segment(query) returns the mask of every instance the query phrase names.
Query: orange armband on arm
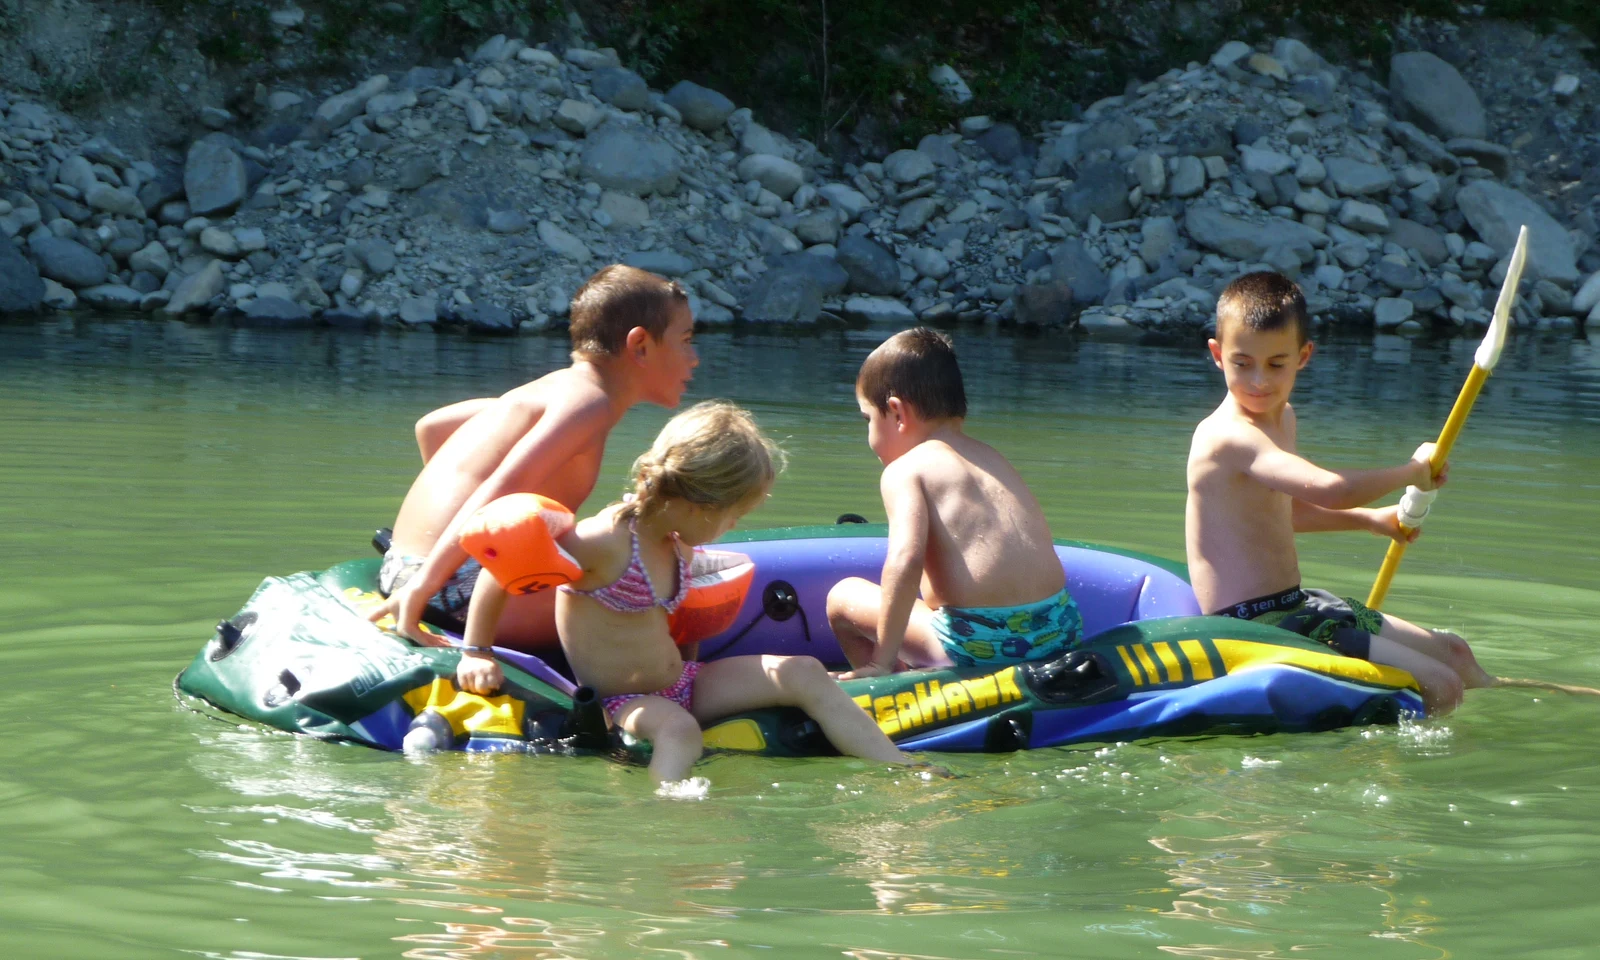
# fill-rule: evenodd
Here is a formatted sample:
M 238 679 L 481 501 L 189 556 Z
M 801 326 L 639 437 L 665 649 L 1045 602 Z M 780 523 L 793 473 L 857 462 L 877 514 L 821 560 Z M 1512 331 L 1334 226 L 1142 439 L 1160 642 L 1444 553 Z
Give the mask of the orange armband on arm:
M 571 531 L 576 523 L 573 513 L 557 501 L 537 494 L 519 493 L 499 498 L 478 510 L 462 527 L 460 537 L 461 546 L 486 569 L 510 595 L 529 594 L 577 580 L 582 574 L 582 567 L 556 541 Z
M 689 588 L 682 604 L 668 617 L 669 630 L 675 643 L 681 646 L 706 639 L 732 627 L 751 587 L 756 567 L 747 556 L 734 552 L 696 549 L 691 563 Z

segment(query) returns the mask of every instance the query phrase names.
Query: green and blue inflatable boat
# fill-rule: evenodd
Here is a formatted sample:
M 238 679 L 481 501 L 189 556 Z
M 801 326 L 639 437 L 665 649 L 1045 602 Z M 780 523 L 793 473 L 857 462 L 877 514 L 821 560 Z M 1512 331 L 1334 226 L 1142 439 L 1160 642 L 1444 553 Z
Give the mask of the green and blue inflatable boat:
M 1181 566 L 1154 557 L 1064 540 L 1056 546 L 1084 619 L 1086 642 L 1052 661 L 903 673 L 842 683 L 891 738 L 906 749 L 989 752 L 1157 737 L 1311 731 L 1387 722 L 1424 711 L 1414 680 L 1404 671 L 1349 658 L 1282 630 L 1233 619 L 1201 616 Z M 459 651 L 448 645 L 422 646 L 368 623 L 362 611 L 375 601 L 379 560 L 346 561 L 321 572 L 266 578 L 241 611 L 223 622 L 175 683 L 182 693 L 215 708 L 277 729 L 389 750 L 423 747 L 480 751 L 644 750 L 607 732 L 598 704 L 557 667 L 524 653 L 495 647 L 508 682 L 495 696 L 468 695 L 453 684 Z M 844 661 L 824 614 L 827 591 L 843 577 L 878 577 L 887 545 L 883 526 L 846 524 L 758 531 L 727 537 L 719 547 L 748 555 L 755 575 L 731 628 L 701 643 L 700 659 L 749 654 L 807 654 L 834 665 Z M 769 709 L 727 718 L 705 731 L 708 748 L 793 756 L 833 753 L 814 722 L 797 710 Z M 459 641 L 450 630 L 437 629 L 440 644 Z

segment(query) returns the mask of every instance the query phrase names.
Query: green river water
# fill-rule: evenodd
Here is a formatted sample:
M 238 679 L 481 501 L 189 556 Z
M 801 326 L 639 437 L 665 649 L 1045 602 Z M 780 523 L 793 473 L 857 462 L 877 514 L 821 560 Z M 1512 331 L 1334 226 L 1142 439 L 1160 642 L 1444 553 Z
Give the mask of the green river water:
M 1448 719 L 1309 735 L 1146 742 L 949 759 L 960 780 L 926 782 L 841 759 L 712 758 L 698 769 L 713 785 L 700 802 L 656 798 L 641 771 L 597 759 L 453 754 L 414 759 L 216 722 L 175 703 L 170 680 L 262 578 L 368 554 L 371 529 L 390 520 L 417 466 L 410 424 L 435 404 L 502 391 L 563 361 L 565 344 L 551 339 L 484 342 L 441 336 L 294 334 L 111 320 L 0 327 L 0 725 L 0 958 L 259 958 L 826 957 L 1579 958 L 1600 955 L 1600 907 L 1590 886 L 1600 863 L 1600 701 L 1515 690 L 1477 691 Z M 1466 634 L 1491 672 L 1600 685 L 1600 339 L 1514 341 L 1458 447 L 1449 490 L 1402 570 L 1388 609 Z M 1041 497 L 1056 534 L 1181 558 L 1184 461 L 1191 427 L 1220 398 L 1220 376 L 1198 351 L 972 335 L 958 337 L 973 408 L 969 429 L 1010 454 Z M 791 452 L 792 467 L 749 527 L 825 522 L 847 510 L 882 519 L 873 460 L 850 391 L 856 366 L 881 332 L 798 337 L 707 335 L 690 400 L 722 395 L 749 405 Z M 1468 366 L 1472 344 L 1377 340 L 1324 346 L 1296 392 L 1306 453 L 1337 466 L 1397 463 L 1436 431 Z M 1384 549 L 1380 539 L 1347 533 L 1301 539 L 1307 582 L 1363 595 Z M 618 427 L 591 511 L 621 490 L 626 467 L 667 415 L 642 407 Z

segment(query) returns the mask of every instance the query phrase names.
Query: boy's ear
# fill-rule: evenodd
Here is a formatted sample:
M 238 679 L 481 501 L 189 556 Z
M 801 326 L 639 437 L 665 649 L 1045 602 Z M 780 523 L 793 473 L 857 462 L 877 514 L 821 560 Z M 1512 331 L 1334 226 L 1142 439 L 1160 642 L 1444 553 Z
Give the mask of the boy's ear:
M 1315 344 L 1311 341 L 1306 341 L 1301 347 L 1297 366 L 1297 370 L 1304 369 L 1314 353 L 1315 349 Z
M 1222 348 L 1220 342 L 1214 338 L 1209 338 L 1207 344 L 1214 363 L 1220 370 L 1223 366 L 1222 357 Z
M 642 357 L 649 344 L 653 339 L 650 334 L 645 328 L 637 326 L 630 329 L 625 337 L 624 349 L 627 354 Z
M 887 414 L 893 421 L 896 427 L 906 424 L 906 406 L 898 397 L 891 395 L 886 400 Z

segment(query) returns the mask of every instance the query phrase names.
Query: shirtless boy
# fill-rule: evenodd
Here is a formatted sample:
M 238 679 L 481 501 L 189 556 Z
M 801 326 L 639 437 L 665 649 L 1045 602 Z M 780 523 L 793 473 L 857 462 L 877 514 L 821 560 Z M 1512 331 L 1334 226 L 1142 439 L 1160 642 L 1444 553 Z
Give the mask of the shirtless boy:
M 1082 640 L 1081 614 L 1065 587 L 1065 576 L 1040 505 L 1014 468 L 992 447 L 963 434 L 966 403 L 963 382 L 950 339 L 934 330 L 919 328 L 901 332 L 881 345 L 863 362 L 856 385 L 858 406 L 868 425 L 868 443 L 885 467 L 879 484 L 889 523 L 887 555 L 879 584 L 855 577 L 840 581 L 828 594 L 829 623 L 853 669 L 839 678 L 879 676 L 908 667 L 998 665 L 1051 658 Z
M 1338 653 L 1404 669 L 1417 679 L 1430 715 L 1445 714 L 1460 702 L 1464 688 L 1494 685 L 1462 638 L 1449 632 L 1428 630 L 1323 591 L 1302 589 L 1294 537 L 1297 532 L 1363 530 L 1397 539 L 1414 539 L 1419 531 L 1403 532 L 1394 507 L 1371 509 L 1361 506 L 1409 484 L 1426 490 L 1444 484 L 1448 467 L 1433 477 L 1429 463 L 1434 444 L 1423 444 L 1406 464 L 1379 469 L 1338 471 L 1321 468 L 1296 454 L 1296 416 L 1288 401 L 1297 376 L 1313 355 L 1307 307 L 1297 284 L 1278 273 L 1258 272 L 1241 277 L 1226 288 L 1218 302 L 1216 338 L 1208 342 L 1213 361 L 1223 371 L 1228 392 L 1219 407 L 1196 427 L 1189 456 L 1186 519 L 1187 557 L 1194 590 L 1202 610 L 1283 627 L 1326 644 Z
M 608 434 L 630 407 L 642 401 L 676 408 L 698 362 L 693 340 L 693 319 L 685 292 L 675 283 L 639 269 L 614 264 L 595 273 L 574 296 L 569 314 L 573 364 L 494 398 L 465 401 L 427 414 L 417 425 L 417 438 L 425 465 L 407 494 L 394 524 L 392 545 L 384 559 L 379 585 L 388 600 L 369 615 L 374 621 L 393 613 L 400 633 L 419 639 L 418 623 L 430 602 L 448 614 L 463 618 L 480 568 L 459 544 L 459 526 L 483 505 L 510 493 L 527 492 L 548 496 L 576 512 L 595 486 Z M 555 643 L 554 590 L 512 598 L 498 627 L 497 641 L 510 646 L 536 647 Z

